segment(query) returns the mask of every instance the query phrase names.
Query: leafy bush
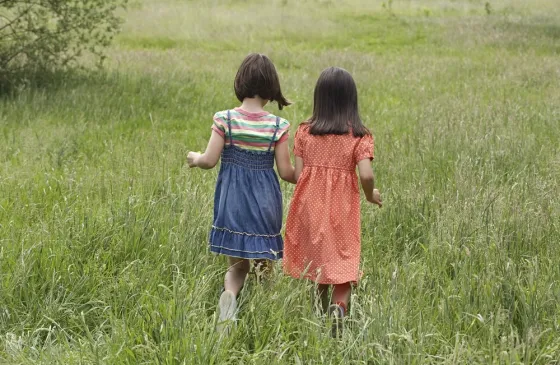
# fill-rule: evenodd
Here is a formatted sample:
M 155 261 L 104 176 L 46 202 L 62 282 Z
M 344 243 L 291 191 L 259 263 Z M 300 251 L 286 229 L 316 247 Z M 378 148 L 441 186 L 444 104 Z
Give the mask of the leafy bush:
M 116 14 L 117 8 L 125 5 L 127 0 L 0 0 L 0 84 L 13 82 L 23 71 L 64 68 L 75 64 L 85 51 L 95 56 L 100 63 L 104 59 L 103 48 L 109 45 L 120 24 L 120 19 Z

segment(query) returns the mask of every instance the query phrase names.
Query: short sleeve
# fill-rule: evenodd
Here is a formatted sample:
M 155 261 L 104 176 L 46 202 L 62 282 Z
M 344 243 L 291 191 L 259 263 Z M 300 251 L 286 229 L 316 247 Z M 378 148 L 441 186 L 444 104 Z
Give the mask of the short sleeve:
M 294 144 L 294 155 L 303 158 L 303 153 L 305 146 L 305 140 L 306 132 L 302 129 L 305 127 L 301 126 L 300 126 L 296 132 Z
M 220 136 L 225 137 L 226 125 L 226 123 L 220 113 L 216 113 L 213 118 L 213 122 L 212 129 L 213 130 L 219 134 Z
M 279 144 L 287 141 L 289 137 L 289 131 L 285 131 L 285 132 L 281 134 L 280 138 L 278 139 L 276 143 Z
M 374 159 L 374 140 L 372 135 L 366 135 L 361 138 L 358 143 L 355 149 L 354 154 L 354 158 L 356 163 L 363 160 L 367 159 L 372 160 Z
M 279 144 L 284 142 L 288 140 L 289 136 L 289 132 L 290 124 L 287 120 L 283 119 L 281 119 L 276 139 L 276 143 Z

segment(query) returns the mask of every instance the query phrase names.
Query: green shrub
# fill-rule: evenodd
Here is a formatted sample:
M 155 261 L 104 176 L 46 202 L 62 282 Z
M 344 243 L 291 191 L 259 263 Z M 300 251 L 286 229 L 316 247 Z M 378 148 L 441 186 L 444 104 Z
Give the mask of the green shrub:
M 124 6 L 127 0 L 0 0 L 0 85 L 13 82 L 20 77 L 30 71 L 59 69 L 77 65 L 76 61 L 85 53 L 93 54 L 98 62 L 102 62 L 104 58 L 103 49 L 110 43 L 120 24 L 120 19 L 115 13 L 118 7 Z

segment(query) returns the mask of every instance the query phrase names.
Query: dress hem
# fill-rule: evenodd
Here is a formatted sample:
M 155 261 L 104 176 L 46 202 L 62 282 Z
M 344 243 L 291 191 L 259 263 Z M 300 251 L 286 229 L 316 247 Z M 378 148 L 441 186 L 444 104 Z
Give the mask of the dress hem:
M 284 269 L 285 274 L 293 278 L 298 279 L 303 279 L 311 281 L 317 284 L 326 285 L 338 285 L 342 284 L 349 283 L 353 286 L 355 286 L 358 284 L 360 277 L 356 279 L 352 280 L 345 280 L 347 281 L 341 280 L 323 280 L 307 275 L 297 275 L 290 273 L 285 270 Z
M 215 254 L 244 259 L 264 259 L 273 261 L 277 261 L 283 259 L 283 252 L 247 252 L 229 249 L 222 246 L 215 246 L 210 244 L 210 251 Z
M 277 260 L 283 258 L 283 240 L 281 235 L 272 235 L 268 236 L 262 235 L 248 235 L 233 233 L 232 230 L 222 230 L 214 228 L 211 230 L 209 242 L 211 252 L 222 254 L 229 256 L 250 259 L 264 259 Z

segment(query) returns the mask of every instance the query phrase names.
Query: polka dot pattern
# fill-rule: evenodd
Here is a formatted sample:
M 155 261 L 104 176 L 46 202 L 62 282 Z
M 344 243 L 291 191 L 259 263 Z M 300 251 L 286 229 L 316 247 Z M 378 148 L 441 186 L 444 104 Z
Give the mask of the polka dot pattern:
M 366 159 L 373 159 L 374 140 L 372 136 L 356 138 L 351 135 L 336 135 L 314 136 L 309 133 L 309 127 L 303 123 L 296 132 L 294 154 L 304 160 L 304 168 L 297 184 L 290 206 L 286 227 L 283 268 L 288 275 L 298 278 L 304 277 L 321 284 L 338 284 L 357 281 L 359 277 L 359 269 L 361 236 L 360 227 L 360 195 L 356 170 L 357 162 Z

